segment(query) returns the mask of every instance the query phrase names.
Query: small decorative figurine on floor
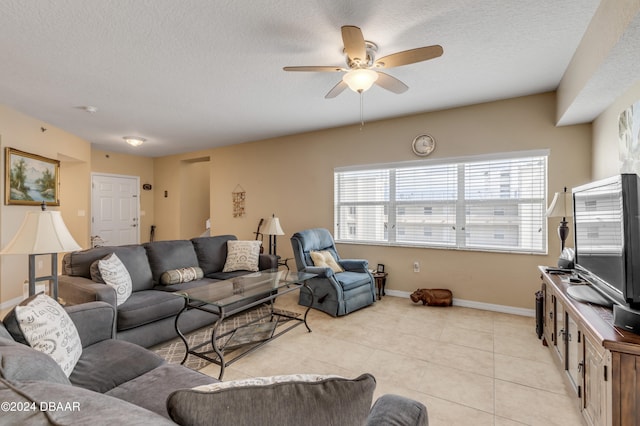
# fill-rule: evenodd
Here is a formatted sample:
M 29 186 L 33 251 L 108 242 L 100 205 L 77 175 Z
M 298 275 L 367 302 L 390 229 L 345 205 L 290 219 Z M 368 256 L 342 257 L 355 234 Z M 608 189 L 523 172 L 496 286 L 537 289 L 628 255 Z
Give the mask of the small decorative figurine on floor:
M 447 289 L 418 289 L 410 295 L 411 300 L 415 303 L 422 301 L 422 305 L 437 306 L 452 306 L 452 292 Z

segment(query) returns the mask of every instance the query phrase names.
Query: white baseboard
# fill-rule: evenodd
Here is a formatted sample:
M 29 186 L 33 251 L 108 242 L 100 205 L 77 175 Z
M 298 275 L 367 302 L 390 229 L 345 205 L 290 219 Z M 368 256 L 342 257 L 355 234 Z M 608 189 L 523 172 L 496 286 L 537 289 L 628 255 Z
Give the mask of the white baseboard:
M 535 310 L 533 309 L 520 308 L 502 305 L 492 304 L 461 299 L 453 298 L 453 305 L 463 307 L 497 312 L 530 317 L 535 317 Z M 411 293 L 402 291 L 392 290 L 385 290 L 385 295 L 404 298 L 409 298 Z
M 8 300 L 0 304 L 0 311 L 10 310 L 11 309 L 15 306 L 19 304 L 24 298 L 19 296 L 13 299 Z
M 11 299 L 0 304 L 0 311 L 9 310 L 13 308 L 13 307 L 17 305 L 25 299 L 29 297 L 28 283 L 26 280 L 23 284 L 23 296 L 21 297 L 19 296 L 15 298 Z M 35 294 L 42 292 L 48 293 L 49 285 L 44 283 L 40 284 L 36 282 L 36 289 Z

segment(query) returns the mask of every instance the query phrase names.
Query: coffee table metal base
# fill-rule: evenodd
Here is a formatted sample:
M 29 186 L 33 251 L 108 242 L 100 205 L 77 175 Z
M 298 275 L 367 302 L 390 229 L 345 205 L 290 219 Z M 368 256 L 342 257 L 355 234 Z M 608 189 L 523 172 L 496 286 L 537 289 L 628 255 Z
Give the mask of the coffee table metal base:
M 185 345 L 185 355 L 180 364 L 185 363 L 190 354 L 220 366 L 218 379 L 222 380 L 226 366 L 231 364 L 258 349 L 264 345 L 300 325 L 304 324 L 308 332 L 312 332 L 307 322 L 307 316 L 311 306 L 308 306 L 301 318 L 274 310 L 274 302 L 276 298 L 299 287 L 301 291 L 305 290 L 310 292 L 313 298 L 313 293 L 307 285 L 291 284 L 291 288 L 284 292 L 275 293 L 254 302 L 228 312 L 223 308 L 217 310 L 212 306 L 200 302 L 192 303 L 185 297 L 185 305 L 176 317 L 175 328 L 178 335 Z M 188 341 L 178 326 L 178 321 L 182 313 L 190 309 L 197 309 L 219 316 L 212 326 L 211 340 L 190 347 Z M 222 334 L 218 334 L 221 323 L 236 314 L 243 312 L 262 304 L 270 304 L 270 312 L 241 326 L 228 331 Z M 247 328 L 263 324 L 273 324 L 270 332 L 267 327 L 261 327 L 252 334 Z M 233 352 L 240 351 L 229 359 L 225 357 L 225 350 Z M 218 341 L 231 334 L 224 346 L 219 346 Z M 200 351 L 203 347 L 211 346 L 208 350 Z M 269 317 L 269 322 L 260 322 Z

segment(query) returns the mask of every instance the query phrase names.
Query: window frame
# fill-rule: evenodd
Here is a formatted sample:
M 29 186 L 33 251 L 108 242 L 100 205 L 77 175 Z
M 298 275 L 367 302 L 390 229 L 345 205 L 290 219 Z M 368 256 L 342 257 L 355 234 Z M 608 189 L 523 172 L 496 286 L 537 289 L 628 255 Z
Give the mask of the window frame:
M 360 244 L 365 245 L 410 247 L 472 251 L 548 255 L 548 226 L 545 214 L 548 194 L 548 160 L 550 149 L 532 150 L 435 159 L 427 159 L 399 162 L 340 167 L 334 168 L 334 232 L 336 244 Z M 538 226 L 537 220 L 541 219 L 537 231 L 540 235 L 539 246 L 519 246 L 512 249 L 504 246 L 491 247 L 486 241 L 483 245 L 468 244 L 468 230 L 460 229 L 460 224 L 465 224 L 465 216 L 469 215 L 469 207 L 478 205 L 478 201 L 471 198 L 465 200 L 465 193 L 464 170 L 469 164 L 493 161 L 523 160 L 541 158 L 543 162 L 541 173 L 543 181 L 540 185 L 532 184 L 530 188 L 540 189 L 543 195 L 529 198 L 523 197 L 514 198 L 510 197 L 484 201 L 480 200 L 480 204 L 485 203 L 489 209 L 500 209 L 505 216 L 510 211 L 503 204 L 517 206 L 527 200 L 533 200 L 535 206 L 541 208 L 541 214 L 533 214 L 513 225 L 520 227 L 527 225 L 532 229 Z M 412 203 L 420 208 L 421 215 L 427 208 L 419 205 L 425 201 L 400 200 L 396 199 L 396 170 L 437 166 L 447 166 L 456 165 L 458 193 L 454 200 L 438 200 L 434 203 L 455 205 L 455 225 L 453 230 L 447 230 L 444 225 L 441 232 L 455 232 L 455 242 L 451 243 L 397 241 L 397 237 L 402 231 L 398 218 L 406 215 Z M 362 210 L 360 206 L 373 207 L 382 207 L 388 219 L 384 225 L 384 240 L 361 240 L 340 238 L 339 208 L 349 206 Z M 361 202 L 340 202 L 339 197 L 339 180 L 342 173 L 355 172 L 372 172 L 376 171 L 388 171 L 389 175 L 386 184 L 387 199 Z M 500 206 L 491 208 L 491 202 L 503 202 Z M 438 232 L 432 224 L 428 224 L 432 234 Z M 528 218 L 536 219 L 534 223 L 526 224 Z M 499 232 L 506 239 L 503 229 L 490 232 Z M 505 184 L 499 184 L 501 192 Z M 401 207 L 404 215 L 399 214 Z

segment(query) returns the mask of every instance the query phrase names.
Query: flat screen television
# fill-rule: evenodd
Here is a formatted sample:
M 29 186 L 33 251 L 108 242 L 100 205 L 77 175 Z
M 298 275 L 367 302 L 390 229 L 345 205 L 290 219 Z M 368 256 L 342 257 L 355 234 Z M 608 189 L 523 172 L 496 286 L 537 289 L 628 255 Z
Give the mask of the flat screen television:
M 635 310 L 640 308 L 640 177 L 635 174 L 622 174 L 573 188 L 573 199 L 575 256 L 575 266 L 579 275 L 614 304 L 624 306 Z

